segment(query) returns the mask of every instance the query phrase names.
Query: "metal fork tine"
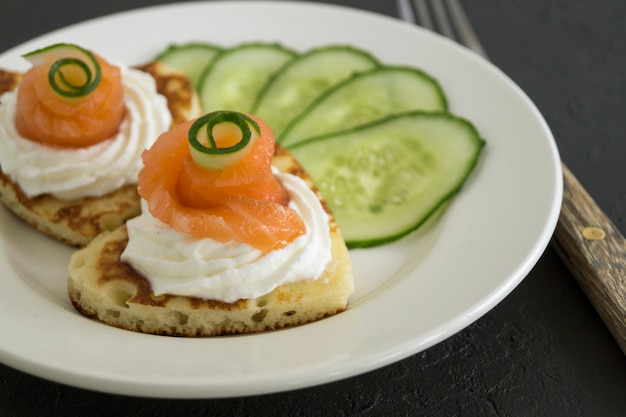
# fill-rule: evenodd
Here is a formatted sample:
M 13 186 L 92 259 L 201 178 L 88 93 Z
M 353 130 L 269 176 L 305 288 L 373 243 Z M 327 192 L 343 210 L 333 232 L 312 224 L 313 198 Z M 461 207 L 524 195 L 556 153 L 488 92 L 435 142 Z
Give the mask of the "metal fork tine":
M 455 27 L 457 31 L 459 38 L 464 45 L 487 59 L 487 55 L 473 29 L 471 24 L 458 0 L 445 0 L 446 3 Z
M 425 0 L 414 0 L 413 3 L 415 10 L 415 18 L 421 26 L 427 29 L 435 31 L 435 26 L 431 17 L 428 6 Z
M 447 14 L 445 9 L 445 5 L 439 0 L 435 0 L 431 2 L 432 6 L 433 14 L 439 28 L 440 33 L 449 38 L 455 40 L 456 38 L 455 33 L 451 26 L 450 21 Z
M 400 17 L 404 20 L 411 23 L 416 24 L 433 31 L 438 31 L 445 36 L 460 43 L 484 57 L 487 58 L 487 54 L 480 43 L 461 5 L 458 0 L 432 0 L 430 8 L 426 0 L 413 0 L 412 5 L 410 0 L 397 0 L 397 5 Z M 430 11 L 431 7 L 433 12 Z
M 409 0 L 398 0 L 397 5 L 398 11 L 401 19 L 412 24 L 417 24 L 414 13 Z

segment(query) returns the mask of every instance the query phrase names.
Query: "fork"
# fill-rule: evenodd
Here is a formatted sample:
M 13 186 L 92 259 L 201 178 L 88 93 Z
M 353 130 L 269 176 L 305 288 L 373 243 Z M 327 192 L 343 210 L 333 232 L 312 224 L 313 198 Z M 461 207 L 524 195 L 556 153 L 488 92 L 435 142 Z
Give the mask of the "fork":
M 563 198 L 560 215 L 551 243 L 560 257 L 585 293 L 624 353 L 626 352 L 626 239 L 583 187 L 566 165 L 562 163 L 563 183 Z M 397 6 L 400 17 L 407 22 L 419 25 L 458 42 L 488 60 L 488 58 L 458 0 L 397 0 Z

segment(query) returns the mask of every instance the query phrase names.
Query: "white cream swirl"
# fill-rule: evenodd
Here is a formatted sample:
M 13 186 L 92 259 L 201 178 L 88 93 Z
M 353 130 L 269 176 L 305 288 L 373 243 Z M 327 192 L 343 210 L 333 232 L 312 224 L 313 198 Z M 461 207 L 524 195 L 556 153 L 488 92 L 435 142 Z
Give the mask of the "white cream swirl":
M 165 293 L 231 302 L 241 299 L 257 298 L 270 292 L 280 285 L 298 281 L 319 278 L 331 258 L 328 217 L 317 197 L 302 179 L 296 176 L 274 172 L 291 195 L 290 206 L 299 213 L 306 225 L 306 232 L 283 248 L 265 254 L 249 245 L 234 241 L 224 244 L 208 238 L 197 238 L 188 234 L 178 233 L 165 224 L 151 216 L 144 201 L 143 214 L 127 222 L 129 242 L 121 258 L 150 281 L 154 294 L 158 296 Z
M 59 198 L 68 200 L 86 197 L 99 197 L 128 184 L 137 183 L 137 174 L 142 165 L 141 153 L 153 143 L 161 132 L 169 129 L 172 120 L 165 97 L 157 93 L 154 79 L 146 73 L 120 64 L 125 95 L 126 115 L 116 136 L 89 147 L 79 148 L 67 148 L 53 147 L 26 139 L 19 135 L 14 122 L 18 89 L 0 96 L 0 167 L 15 182 L 19 184 L 26 195 L 31 197 L 43 194 L 51 194 Z

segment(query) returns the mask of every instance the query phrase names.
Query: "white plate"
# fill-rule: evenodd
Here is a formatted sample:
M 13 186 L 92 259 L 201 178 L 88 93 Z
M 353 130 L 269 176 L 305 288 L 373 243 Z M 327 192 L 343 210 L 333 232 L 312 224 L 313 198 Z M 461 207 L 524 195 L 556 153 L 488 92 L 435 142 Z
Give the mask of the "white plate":
M 169 43 L 193 40 L 207 41 L 226 46 L 250 40 L 278 41 L 301 50 L 329 43 L 347 43 L 369 49 L 384 62 L 420 66 L 438 78 L 447 92 L 451 110 L 472 120 L 488 142 L 477 170 L 438 223 L 432 229 L 388 246 L 351 252 L 355 267 L 356 291 L 348 311 L 331 318 L 288 330 L 250 336 L 192 339 L 153 336 L 115 329 L 89 320 L 76 313 L 66 297 L 66 264 L 71 250 L 34 232 L 5 211 L 0 209 L 0 335 L 0 360 L 5 364 L 42 377 L 88 389 L 139 396 L 188 398 L 241 396 L 295 389 L 341 379 L 387 365 L 428 348 L 472 323 L 509 294 L 533 267 L 547 245 L 556 223 L 561 201 L 560 161 L 555 143 L 543 118 L 528 98 L 510 79 L 484 60 L 446 40 L 391 18 L 346 8 L 305 3 L 261 2 L 198 2 L 148 8 L 95 19 L 44 35 L 0 55 L 0 68 L 27 69 L 20 54 L 59 41 L 74 42 L 93 49 L 111 59 L 135 65 L 149 60 Z

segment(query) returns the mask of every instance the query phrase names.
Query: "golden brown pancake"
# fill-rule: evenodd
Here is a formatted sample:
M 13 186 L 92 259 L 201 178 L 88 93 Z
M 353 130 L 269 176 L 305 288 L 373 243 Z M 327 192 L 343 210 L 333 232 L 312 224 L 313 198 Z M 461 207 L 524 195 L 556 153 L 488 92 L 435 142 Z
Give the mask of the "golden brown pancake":
M 287 151 L 279 148 L 273 162 L 279 170 L 301 176 L 316 193 L 329 217 L 332 258 L 321 278 L 279 286 L 269 294 L 253 299 L 242 299 L 233 303 L 167 294 L 155 298 L 148 280 L 119 258 L 128 241 L 126 226 L 122 226 L 111 232 L 103 233 L 84 248 L 75 252 L 70 260 L 68 288 L 69 297 L 76 309 L 84 315 L 115 327 L 140 332 L 161 335 L 196 337 L 254 333 L 304 324 L 339 313 L 347 308 L 348 300 L 354 289 L 352 267 L 346 246 L 332 214 L 305 171 Z
M 0 168 L 0 201 L 21 219 L 40 231 L 71 246 L 81 247 L 85 245 L 94 237 L 106 230 L 113 230 L 124 222 L 140 213 L 140 202 L 135 185 L 128 185 L 101 197 L 84 198 L 73 200 L 63 200 L 47 194 L 30 198 L 23 193 L 19 185 L 14 183 Z M 156 82 L 158 92 L 166 97 L 172 118 L 172 128 L 181 122 L 202 115 L 198 98 L 188 78 L 182 73 L 160 62 L 153 62 L 137 68 L 152 75 Z M 22 73 L 0 70 L 0 94 L 15 89 L 21 80 Z

